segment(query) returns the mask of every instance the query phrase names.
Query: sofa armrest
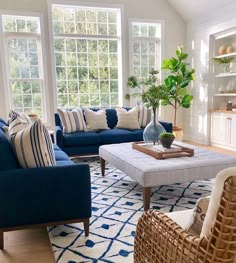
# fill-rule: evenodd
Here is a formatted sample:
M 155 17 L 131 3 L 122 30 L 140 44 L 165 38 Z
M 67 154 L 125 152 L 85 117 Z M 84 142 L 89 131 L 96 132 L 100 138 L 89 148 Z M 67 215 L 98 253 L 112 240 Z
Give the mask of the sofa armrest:
M 10 227 L 60 221 L 84 218 L 89 218 L 91 215 L 91 189 L 89 165 L 87 164 L 76 164 L 66 166 L 22 169 L 18 169 L 5 171 L 1 171 L 0 180 L 0 228 L 6 228 Z
M 160 121 L 160 124 L 165 128 L 166 132 L 168 132 L 172 133 L 173 131 L 173 124 L 170 122 L 168 122 Z
M 60 126 L 56 126 L 55 129 L 55 133 L 56 143 L 59 147 L 59 148 L 63 149 L 63 132 L 61 127 Z

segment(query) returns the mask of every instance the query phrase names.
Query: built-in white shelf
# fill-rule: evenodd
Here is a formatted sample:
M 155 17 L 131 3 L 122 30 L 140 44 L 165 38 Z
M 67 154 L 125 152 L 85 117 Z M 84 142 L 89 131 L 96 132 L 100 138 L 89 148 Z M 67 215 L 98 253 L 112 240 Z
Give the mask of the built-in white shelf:
M 236 92 L 234 93 L 222 93 L 214 94 L 214 96 L 223 96 L 221 97 L 226 96 L 236 96 Z
M 216 56 L 214 57 L 216 58 L 224 58 L 234 56 L 236 56 L 236 52 L 234 52 L 232 53 L 227 54 Z
M 231 72 L 227 73 L 221 73 L 214 76 L 217 78 L 229 77 L 236 76 L 236 72 Z

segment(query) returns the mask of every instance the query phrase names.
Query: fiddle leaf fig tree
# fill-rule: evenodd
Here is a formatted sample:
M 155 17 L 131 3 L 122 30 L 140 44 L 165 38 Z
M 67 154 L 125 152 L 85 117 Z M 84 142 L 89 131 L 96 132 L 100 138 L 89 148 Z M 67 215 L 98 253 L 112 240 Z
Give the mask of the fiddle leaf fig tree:
M 162 99 L 161 104 L 164 106 L 169 105 L 174 108 L 174 127 L 176 127 L 177 110 L 181 107 L 185 108 L 189 108 L 191 104 L 193 97 L 188 92 L 187 88 L 192 80 L 194 80 L 194 75 L 195 69 L 189 69 L 189 64 L 184 61 L 188 58 L 188 54 L 184 53 L 182 47 L 178 47 L 176 51 L 176 56 L 169 59 L 163 60 L 162 69 L 168 71 L 169 75 L 164 79 L 165 91 L 165 95 Z

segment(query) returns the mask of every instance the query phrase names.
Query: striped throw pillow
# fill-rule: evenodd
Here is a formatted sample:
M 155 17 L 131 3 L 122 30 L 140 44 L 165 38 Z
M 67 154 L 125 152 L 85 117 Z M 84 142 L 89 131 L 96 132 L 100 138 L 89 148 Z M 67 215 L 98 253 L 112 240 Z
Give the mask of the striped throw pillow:
M 26 113 L 21 113 L 11 110 L 9 114 L 10 119 L 9 120 L 9 135 L 11 136 L 24 129 L 29 126 L 32 122 L 28 115 L 24 114 Z
M 151 120 L 152 111 L 153 110 L 149 109 L 142 104 L 139 107 L 139 123 L 142 128 L 145 128 L 147 125 Z
M 79 131 L 84 131 L 86 128 L 86 126 L 84 118 L 82 109 L 78 108 L 78 109 L 69 110 L 63 109 L 58 109 L 58 113 L 61 121 L 62 122 L 63 130 L 64 133 L 69 133 Z
M 11 140 L 13 148 L 17 156 L 20 165 L 24 168 L 42 167 L 49 166 L 55 166 L 56 164 L 54 152 L 52 143 L 51 138 L 46 128 L 38 118 L 34 123 L 30 124 L 25 128 L 11 136 Z

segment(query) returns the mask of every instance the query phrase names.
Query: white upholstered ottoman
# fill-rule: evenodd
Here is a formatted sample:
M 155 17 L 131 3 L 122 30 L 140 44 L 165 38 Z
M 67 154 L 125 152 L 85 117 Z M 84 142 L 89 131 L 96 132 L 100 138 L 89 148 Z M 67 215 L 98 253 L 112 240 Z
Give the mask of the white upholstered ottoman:
M 125 173 L 142 186 L 144 187 L 143 194 L 144 210 L 149 209 L 150 205 L 151 187 L 169 184 L 179 183 L 197 180 L 214 178 L 220 170 L 230 167 L 236 166 L 236 157 L 231 156 L 211 151 L 198 147 L 178 142 L 178 144 L 194 149 L 194 156 L 188 157 L 171 158 L 162 160 L 158 160 L 150 156 L 136 150 L 132 149 L 132 143 L 113 144 L 101 146 L 99 149 L 99 154 L 101 161 L 101 166 L 102 176 L 105 176 L 105 162 L 108 162 Z

